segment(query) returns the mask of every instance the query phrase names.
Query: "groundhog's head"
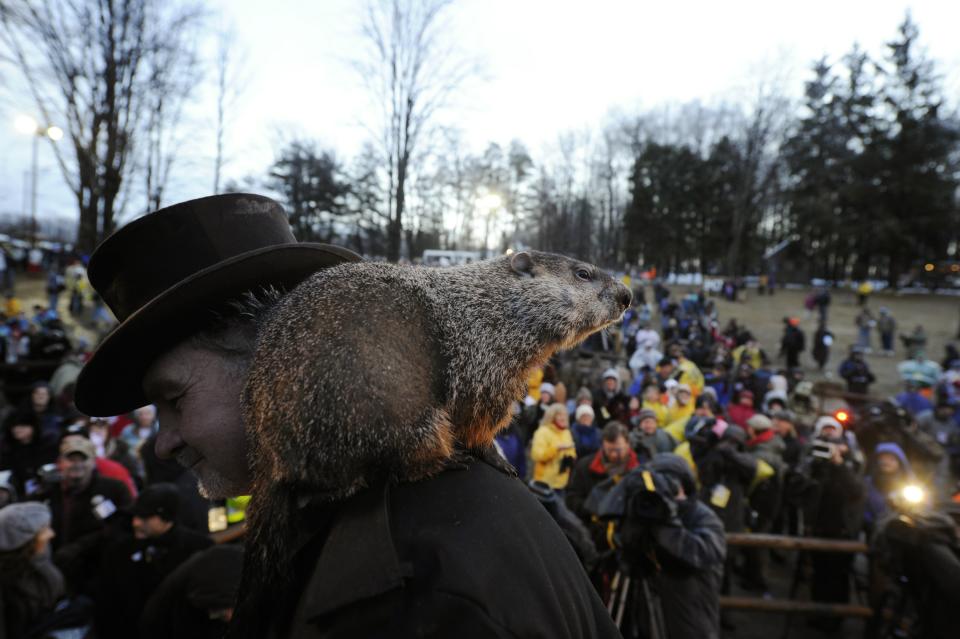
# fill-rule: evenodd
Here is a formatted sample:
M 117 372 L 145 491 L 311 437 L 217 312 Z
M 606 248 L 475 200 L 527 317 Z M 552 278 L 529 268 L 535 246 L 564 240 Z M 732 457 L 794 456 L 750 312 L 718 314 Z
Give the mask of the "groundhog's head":
M 619 320 L 631 303 L 632 295 L 626 286 L 591 264 L 559 255 L 534 251 L 516 253 L 508 258 L 510 269 L 517 278 L 520 289 L 535 296 L 539 313 L 533 322 L 541 338 L 547 338 L 557 350 L 570 349 L 593 333 Z

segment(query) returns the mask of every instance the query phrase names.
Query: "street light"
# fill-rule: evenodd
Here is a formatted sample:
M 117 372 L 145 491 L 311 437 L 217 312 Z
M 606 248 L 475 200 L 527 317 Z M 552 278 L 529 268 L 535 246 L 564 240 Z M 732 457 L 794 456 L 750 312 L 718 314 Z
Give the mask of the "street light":
M 21 115 L 14 120 L 14 127 L 19 133 L 33 136 L 32 152 L 31 185 L 31 246 L 36 246 L 37 227 L 36 222 L 37 196 L 38 157 L 39 139 L 46 137 L 55 142 L 63 139 L 64 131 L 59 127 L 54 125 L 42 126 L 31 116 Z

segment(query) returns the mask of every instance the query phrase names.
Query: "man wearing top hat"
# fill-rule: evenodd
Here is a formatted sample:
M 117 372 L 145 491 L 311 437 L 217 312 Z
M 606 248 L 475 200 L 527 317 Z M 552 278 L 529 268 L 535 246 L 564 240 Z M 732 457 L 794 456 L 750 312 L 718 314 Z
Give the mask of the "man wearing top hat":
M 429 479 L 384 490 L 367 489 L 346 500 L 321 506 L 296 533 L 302 539 L 289 565 L 296 566 L 287 583 L 265 601 L 249 596 L 257 587 L 257 575 L 245 574 L 231 636 L 261 637 L 494 636 L 608 637 L 620 636 L 559 529 L 521 483 L 480 459 Z M 172 457 L 198 474 L 203 492 L 214 499 L 248 492 L 251 478 L 239 401 L 259 322 L 282 294 L 319 269 L 360 258 L 348 250 L 329 245 L 296 243 L 282 207 L 266 197 L 233 193 L 186 202 L 147 215 L 118 230 L 98 247 L 90 259 L 88 279 L 121 322 L 91 357 L 77 380 L 76 407 L 96 416 L 119 414 L 150 403 L 157 405 L 160 427 L 155 451 L 162 457 Z

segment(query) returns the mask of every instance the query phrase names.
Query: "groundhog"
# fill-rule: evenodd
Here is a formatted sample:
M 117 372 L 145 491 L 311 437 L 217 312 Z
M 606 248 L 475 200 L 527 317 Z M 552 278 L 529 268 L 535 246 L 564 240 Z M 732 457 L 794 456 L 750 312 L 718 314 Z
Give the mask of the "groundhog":
M 524 397 L 528 375 L 559 349 L 567 349 L 621 318 L 632 298 L 627 288 L 590 264 L 556 255 L 531 251 L 457 267 L 436 269 L 376 263 L 346 263 L 317 272 L 285 296 L 263 321 L 242 398 L 243 415 L 251 442 L 255 477 L 250 522 L 254 548 L 263 549 L 257 561 L 278 568 L 283 553 L 278 545 L 291 514 L 304 499 L 339 500 L 376 481 L 415 481 L 439 472 L 465 452 L 489 451 L 496 433 L 510 420 L 511 403 Z

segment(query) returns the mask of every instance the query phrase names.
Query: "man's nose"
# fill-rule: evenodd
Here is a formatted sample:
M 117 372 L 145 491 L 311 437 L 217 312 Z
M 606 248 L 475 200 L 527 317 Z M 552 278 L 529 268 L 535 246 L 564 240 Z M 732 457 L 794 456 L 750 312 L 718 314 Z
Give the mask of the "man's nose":
M 179 435 L 175 430 L 161 427 L 158 433 L 155 445 L 155 451 L 158 457 L 162 459 L 168 459 L 172 457 L 174 451 L 183 446 L 183 442 Z

